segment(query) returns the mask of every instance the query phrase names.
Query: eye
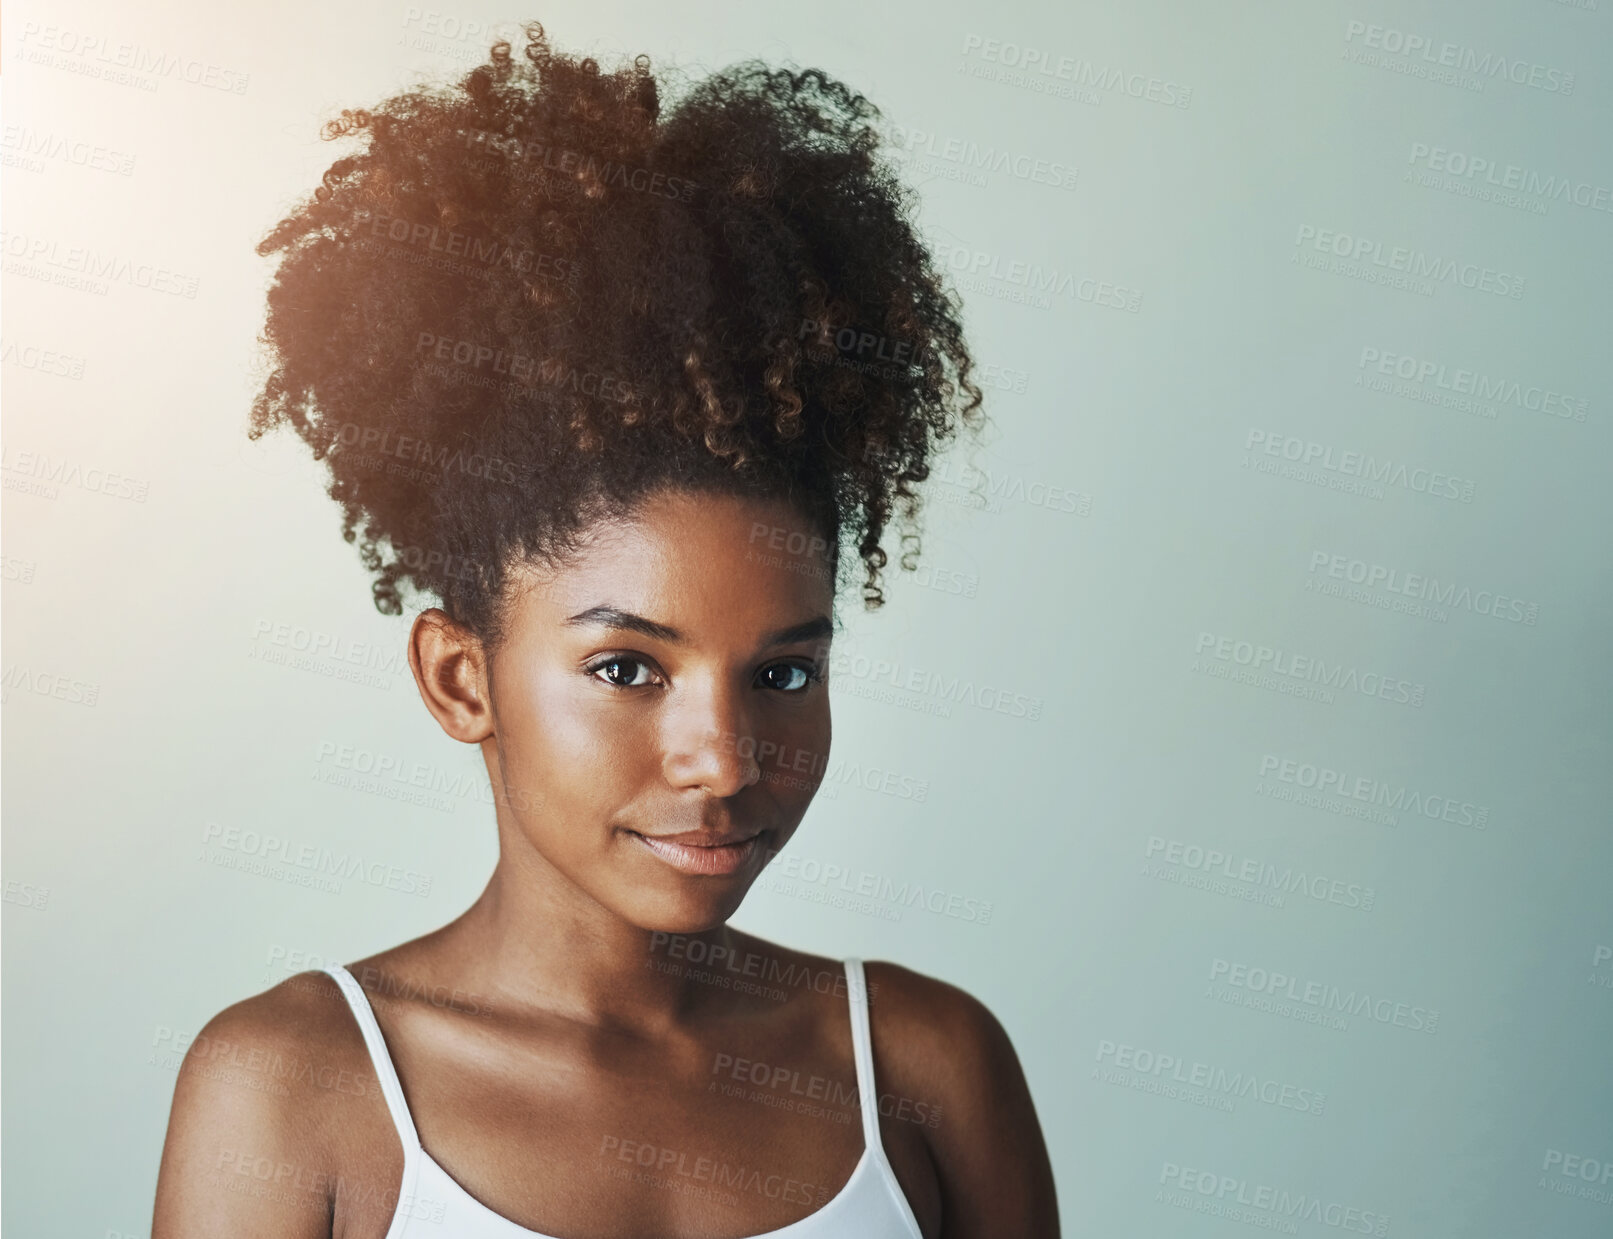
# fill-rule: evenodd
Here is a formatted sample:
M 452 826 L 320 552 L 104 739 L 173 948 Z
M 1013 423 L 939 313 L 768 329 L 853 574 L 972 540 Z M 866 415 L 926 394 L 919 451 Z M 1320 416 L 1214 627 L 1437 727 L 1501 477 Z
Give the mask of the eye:
M 651 681 L 639 679 L 635 674 L 624 680 L 611 673 L 611 669 L 631 668 L 637 671 L 648 671 L 648 667 L 644 660 L 631 656 L 612 656 L 594 663 L 586 670 L 598 679 L 600 671 L 605 671 L 604 681 L 616 687 L 638 687 L 645 686 Z
M 802 693 L 813 683 L 822 681 L 822 674 L 815 665 L 808 663 L 782 663 L 767 667 L 762 673 L 763 677 L 772 681 L 767 686 L 788 693 Z M 775 673 L 784 673 L 782 677 L 775 678 Z

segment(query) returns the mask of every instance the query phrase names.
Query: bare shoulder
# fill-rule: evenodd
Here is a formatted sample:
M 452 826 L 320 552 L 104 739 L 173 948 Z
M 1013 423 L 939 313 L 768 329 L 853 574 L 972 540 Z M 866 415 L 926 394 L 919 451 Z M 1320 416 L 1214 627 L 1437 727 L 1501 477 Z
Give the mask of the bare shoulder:
M 362 1050 L 362 1038 L 335 979 L 322 972 L 304 972 L 285 979 L 271 988 L 226 1007 L 208 1020 L 186 1049 L 175 1094 L 175 1114 L 210 1100 L 229 1096 L 239 1108 L 289 1124 L 306 1115 L 306 1103 L 318 1088 L 316 1063 L 343 1057 L 355 1041 Z
M 306 971 L 224 1009 L 207 1021 L 185 1050 L 176 1082 L 158 1180 L 153 1239 L 182 1239 L 227 1225 L 237 1234 L 329 1235 L 329 1184 L 334 1182 L 332 1157 L 373 1105 L 382 1105 L 362 1035 L 336 982 L 328 974 Z M 260 1190 L 265 1176 L 273 1184 L 295 1183 L 297 1191 L 266 1194 Z
M 337 1087 L 336 1075 L 357 1070 L 364 1084 L 374 1083 L 363 1036 L 346 998 L 334 978 L 320 970 L 295 974 L 267 990 L 237 1002 L 216 1014 L 198 1033 L 181 1071 L 181 1079 L 233 1084 L 286 1104 L 269 1108 L 308 1114 L 308 1101 L 318 1102 L 329 1094 L 351 1091 Z M 235 1076 L 216 1069 L 227 1065 L 235 1070 Z
M 943 1237 L 989 1233 L 1008 1239 L 1057 1237 L 1058 1226 L 1053 1174 L 1032 1095 L 1008 1030 L 986 1004 L 961 987 L 889 961 L 867 961 L 864 966 L 869 993 L 870 1026 L 881 1093 L 881 1110 L 924 1104 L 935 1118 L 922 1127 L 941 1184 Z
M 870 1027 L 885 1064 L 908 1081 L 960 1097 L 981 1084 L 1018 1070 L 1018 1059 L 1007 1030 L 983 1002 L 959 986 L 889 961 L 866 961 L 863 967 L 869 993 Z

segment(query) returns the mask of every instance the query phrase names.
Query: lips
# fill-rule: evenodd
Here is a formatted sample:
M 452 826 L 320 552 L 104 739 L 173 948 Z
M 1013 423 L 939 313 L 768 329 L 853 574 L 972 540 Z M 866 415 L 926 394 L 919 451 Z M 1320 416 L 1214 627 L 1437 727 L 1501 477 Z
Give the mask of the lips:
M 698 847 L 709 847 L 728 846 L 744 842 L 760 833 L 760 829 L 748 831 L 744 830 L 730 831 L 720 833 L 698 830 L 674 834 L 658 834 L 652 835 L 645 833 L 643 837 L 655 839 L 669 843 Z
M 680 872 L 698 875 L 725 875 L 737 871 L 759 845 L 761 830 L 749 833 L 733 832 L 718 835 L 697 831 L 671 835 L 652 836 L 630 831 L 651 853 Z

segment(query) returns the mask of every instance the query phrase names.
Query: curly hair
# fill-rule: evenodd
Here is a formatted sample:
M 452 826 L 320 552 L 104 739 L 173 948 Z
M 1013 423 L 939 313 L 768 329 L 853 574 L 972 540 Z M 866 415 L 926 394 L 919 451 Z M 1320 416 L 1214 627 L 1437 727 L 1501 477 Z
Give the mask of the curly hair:
M 878 108 L 820 70 L 774 69 L 750 59 L 689 85 L 667 113 L 646 55 L 615 71 L 551 50 L 541 24 L 526 23 L 523 59 L 503 40 L 453 87 L 421 85 L 368 110 L 343 110 L 322 136 L 362 140 L 256 247 L 261 256 L 279 253 L 261 338 L 270 366 L 251 412 L 250 438 L 287 422 L 328 467 L 347 542 L 357 541 L 379 611 L 402 614 L 402 584 L 437 597 L 452 618 L 496 643 L 511 562 L 563 559 L 595 519 L 626 514 L 651 493 L 671 488 L 790 500 L 824 535 L 837 582 L 842 536 L 854 541 L 866 569 L 865 606 L 883 605 L 881 537 L 894 512 L 908 571 L 919 548 L 917 491 L 938 445 L 984 417 L 957 305 L 910 220 L 911 198 L 879 155 Z

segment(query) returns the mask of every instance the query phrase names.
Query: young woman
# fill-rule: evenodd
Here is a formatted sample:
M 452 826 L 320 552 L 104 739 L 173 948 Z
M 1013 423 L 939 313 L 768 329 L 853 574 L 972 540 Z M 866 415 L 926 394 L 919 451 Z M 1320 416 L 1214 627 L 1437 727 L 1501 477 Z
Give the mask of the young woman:
M 916 492 L 937 446 L 981 413 L 956 308 L 912 228 L 903 191 L 876 157 L 869 102 L 823 74 L 744 64 L 703 80 L 666 112 L 645 56 L 614 74 L 553 51 L 535 24 L 519 59 L 504 42 L 455 88 L 411 91 L 327 129 L 368 138 L 259 248 L 281 256 L 264 335 L 275 365 L 253 410 L 252 436 L 288 423 L 323 460 L 383 612 L 401 614 L 405 587 L 440 600 L 414 620 L 407 653 L 424 705 L 453 740 L 480 746 L 496 796 L 500 859 L 482 896 L 446 927 L 351 965 L 302 974 L 221 1012 L 201 1031 L 179 1074 L 157 1190 L 152 1239 L 521 1239 L 1044 1239 L 1059 1234 L 1051 1169 L 1028 1088 L 1007 1034 L 985 1006 L 959 988 L 890 963 L 829 959 L 754 938 L 727 925 L 766 863 L 791 839 L 821 780 L 832 734 L 826 676 L 843 542 L 856 544 L 868 606 L 880 604 L 881 538 L 893 513 L 915 549 Z

